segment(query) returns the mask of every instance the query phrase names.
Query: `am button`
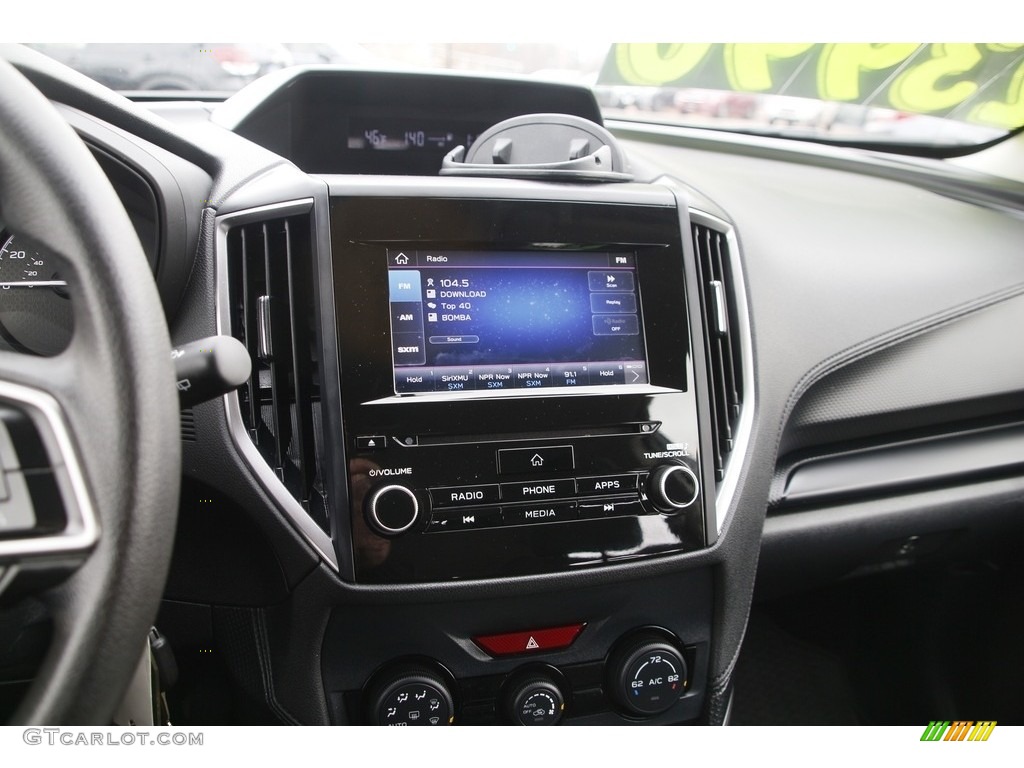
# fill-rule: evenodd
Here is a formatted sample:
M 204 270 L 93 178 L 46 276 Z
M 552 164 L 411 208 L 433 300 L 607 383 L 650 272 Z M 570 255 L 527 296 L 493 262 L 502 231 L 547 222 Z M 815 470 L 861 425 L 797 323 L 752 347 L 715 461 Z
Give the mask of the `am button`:
M 573 446 L 551 446 L 535 448 L 499 449 L 497 453 L 498 470 L 500 474 L 511 474 L 559 472 L 575 469 Z

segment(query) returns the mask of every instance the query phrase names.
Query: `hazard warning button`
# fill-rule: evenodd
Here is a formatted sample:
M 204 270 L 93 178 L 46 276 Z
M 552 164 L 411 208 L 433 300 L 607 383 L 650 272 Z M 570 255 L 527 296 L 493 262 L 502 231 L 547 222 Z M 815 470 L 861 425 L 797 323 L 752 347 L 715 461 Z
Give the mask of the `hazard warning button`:
M 473 637 L 473 641 L 486 652 L 493 656 L 504 656 L 531 653 L 538 653 L 562 649 L 572 645 L 586 625 L 581 623 L 559 627 Z

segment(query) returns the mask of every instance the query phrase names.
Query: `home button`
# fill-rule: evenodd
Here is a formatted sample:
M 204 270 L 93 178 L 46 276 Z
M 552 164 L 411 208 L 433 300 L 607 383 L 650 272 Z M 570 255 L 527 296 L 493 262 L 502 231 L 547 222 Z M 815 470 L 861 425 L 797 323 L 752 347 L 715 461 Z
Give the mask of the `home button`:
M 498 470 L 500 474 L 510 474 L 556 472 L 571 470 L 575 468 L 573 446 L 552 446 L 546 447 L 507 449 L 498 449 L 497 454 Z

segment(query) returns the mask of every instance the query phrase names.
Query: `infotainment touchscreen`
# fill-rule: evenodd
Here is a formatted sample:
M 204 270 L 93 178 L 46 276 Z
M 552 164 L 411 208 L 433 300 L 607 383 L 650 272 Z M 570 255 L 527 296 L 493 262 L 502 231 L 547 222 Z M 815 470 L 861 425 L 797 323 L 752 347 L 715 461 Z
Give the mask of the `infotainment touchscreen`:
M 518 391 L 648 384 L 643 323 L 635 254 L 628 252 L 578 252 L 426 250 L 387 250 L 391 332 L 395 393 L 399 394 Z

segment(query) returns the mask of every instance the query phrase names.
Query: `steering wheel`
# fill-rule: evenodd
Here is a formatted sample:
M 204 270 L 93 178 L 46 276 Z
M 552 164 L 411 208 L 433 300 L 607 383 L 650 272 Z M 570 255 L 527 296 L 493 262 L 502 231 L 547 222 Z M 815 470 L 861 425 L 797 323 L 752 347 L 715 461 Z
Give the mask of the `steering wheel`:
M 34 417 L 65 505 L 79 510 L 60 531 L 43 536 L 37 531 L 0 535 L 0 584 L 16 572 L 18 579 L 57 569 L 66 578 L 36 589 L 35 596 L 49 607 L 53 623 L 52 639 L 42 665 L 14 717 L 16 724 L 109 724 L 140 657 L 162 593 L 174 537 L 180 480 L 179 411 L 166 324 L 152 275 L 124 208 L 89 151 L 48 101 L 6 61 L 0 61 L 0 215 L 12 231 L 62 259 L 72 300 L 75 333 L 67 349 L 56 357 L 37 357 L 0 351 L 0 404 Z M 14 452 L 21 453 L 18 432 L 11 431 Z

